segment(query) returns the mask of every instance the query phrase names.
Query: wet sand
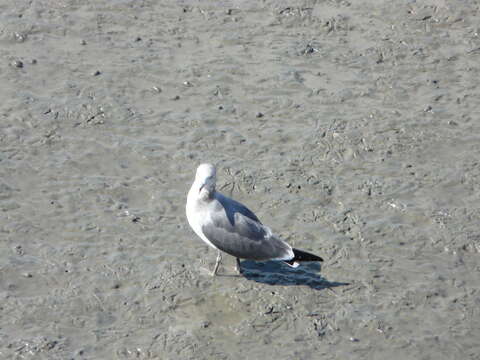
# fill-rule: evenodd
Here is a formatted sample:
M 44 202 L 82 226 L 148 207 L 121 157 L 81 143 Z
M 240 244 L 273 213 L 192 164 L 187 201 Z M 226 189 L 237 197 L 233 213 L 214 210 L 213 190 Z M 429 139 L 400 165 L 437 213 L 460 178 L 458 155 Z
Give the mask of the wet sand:
M 270 1 L 172 2 L 142 1 L 4 1 L 0 5 L 0 359 L 479 359 L 480 310 L 480 164 L 479 80 L 480 72 L 479 5 L 472 1 L 363 1 Z M 219 189 L 248 205 L 268 225 L 292 245 L 316 253 L 326 260 L 322 265 L 308 264 L 294 271 L 279 264 L 244 262 L 245 276 L 233 276 L 234 259 L 227 256 L 216 279 L 200 270 L 212 267 L 216 257 L 188 227 L 183 209 L 196 166 L 205 160 L 218 163 Z

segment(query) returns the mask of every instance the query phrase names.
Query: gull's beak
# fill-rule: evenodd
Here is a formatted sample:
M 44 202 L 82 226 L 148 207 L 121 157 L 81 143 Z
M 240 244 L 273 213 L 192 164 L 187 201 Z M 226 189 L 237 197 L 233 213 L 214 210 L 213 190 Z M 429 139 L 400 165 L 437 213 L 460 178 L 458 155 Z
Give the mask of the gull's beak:
M 199 188 L 199 193 L 204 189 L 205 189 L 209 192 L 211 191 L 213 183 L 212 182 L 212 177 L 206 177 L 208 178 L 204 179 Z

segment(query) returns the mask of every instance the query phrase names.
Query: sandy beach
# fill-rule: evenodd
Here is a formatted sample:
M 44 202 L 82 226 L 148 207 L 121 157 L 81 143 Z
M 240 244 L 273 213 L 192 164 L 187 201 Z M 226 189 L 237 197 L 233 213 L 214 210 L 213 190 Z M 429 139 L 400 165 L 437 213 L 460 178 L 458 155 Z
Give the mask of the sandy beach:
M 480 359 L 480 69 L 479 4 L 474 1 L 246 1 L 60 0 L 0 1 L 0 359 L 423 359 Z M 185 214 L 185 199 L 198 165 L 206 161 L 217 164 L 218 190 L 246 204 L 267 225 L 290 244 L 325 258 L 321 266 L 312 262 L 293 270 L 280 263 L 243 261 L 244 275 L 234 275 L 235 258 L 226 256 L 216 278 L 201 269 L 211 269 L 217 256 L 189 228 Z

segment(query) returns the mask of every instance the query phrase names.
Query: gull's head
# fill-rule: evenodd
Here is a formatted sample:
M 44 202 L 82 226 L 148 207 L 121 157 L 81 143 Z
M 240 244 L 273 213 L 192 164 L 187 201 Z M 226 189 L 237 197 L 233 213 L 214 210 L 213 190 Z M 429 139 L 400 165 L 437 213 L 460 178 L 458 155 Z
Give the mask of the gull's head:
M 216 183 L 216 169 L 214 165 L 206 163 L 199 165 L 197 169 L 195 178 L 195 182 L 198 186 L 198 191 L 201 197 L 210 196 L 214 192 Z

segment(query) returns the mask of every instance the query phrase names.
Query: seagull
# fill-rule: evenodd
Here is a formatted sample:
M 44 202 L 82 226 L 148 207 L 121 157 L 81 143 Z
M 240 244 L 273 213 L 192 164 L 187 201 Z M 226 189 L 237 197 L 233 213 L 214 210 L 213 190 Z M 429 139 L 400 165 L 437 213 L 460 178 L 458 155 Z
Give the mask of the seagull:
M 211 275 L 215 276 L 221 261 L 223 252 L 236 257 L 236 270 L 242 274 L 240 259 L 248 259 L 258 261 L 276 260 L 284 262 L 292 267 L 297 267 L 301 261 L 324 261 L 321 257 L 304 251 L 293 248 L 273 233 L 270 228 L 262 224 L 255 214 L 244 205 L 216 191 L 216 167 L 206 163 L 198 166 L 194 181 L 188 193 L 186 208 L 186 214 L 189 224 L 195 233 L 207 244 L 218 251 L 215 265 Z

